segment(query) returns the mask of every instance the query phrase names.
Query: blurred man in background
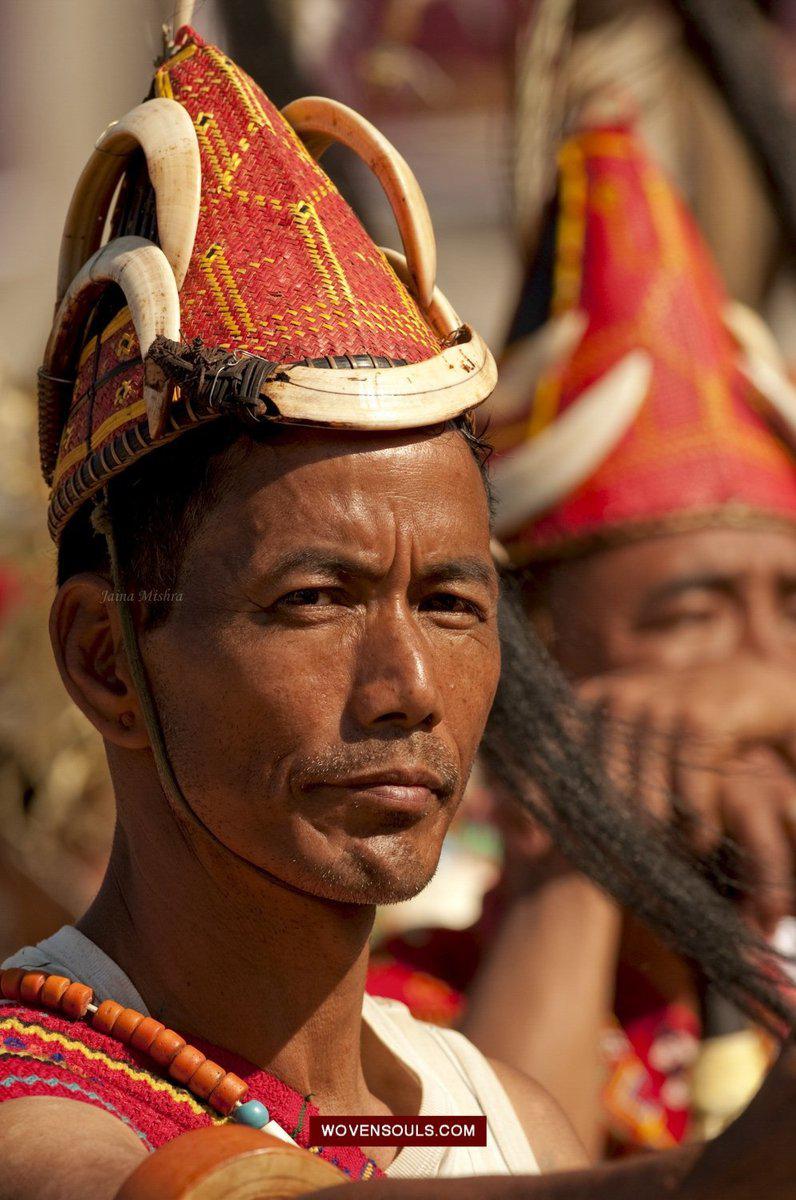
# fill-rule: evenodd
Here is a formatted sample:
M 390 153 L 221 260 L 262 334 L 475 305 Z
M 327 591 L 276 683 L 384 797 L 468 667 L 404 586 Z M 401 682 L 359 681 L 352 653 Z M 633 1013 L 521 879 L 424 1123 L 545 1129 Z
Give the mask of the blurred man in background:
M 728 302 L 692 220 L 634 132 L 625 123 L 583 131 L 562 147 L 557 200 L 514 319 L 515 337 L 492 408 L 491 438 L 497 446 L 498 531 L 521 585 L 528 616 L 595 716 L 597 749 L 613 779 L 687 843 L 766 937 L 793 911 L 796 701 L 791 679 L 796 653 L 796 480 L 788 418 L 796 404 L 769 336 L 752 313 Z M 541 833 L 498 804 L 507 850 L 502 880 L 475 932 L 393 943 L 388 950 L 410 972 L 391 983 L 404 997 L 412 995 L 414 967 L 440 976 L 469 1001 L 460 1025 L 484 1049 L 533 1071 L 562 1103 L 588 1147 L 599 1149 L 606 1126 L 620 1144 L 663 1147 L 684 1139 L 693 1122 L 688 1081 L 705 1019 L 706 993 L 698 975 L 568 864 Z M 743 1032 L 726 1046 L 741 1066 L 725 1069 L 717 1105 L 728 1117 L 753 1091 L 765 1066 L 765 1048 Z M 602 1093 L 601 1039 L 614 1011 L 619 1022 L 608 1041 L 610 1074 Z
M 536 241 L 544 204 L 554 188 L 555 151 L 562 136 L 577 127 L 584 111 L 619 89 L 633 103 L 641 135 L 678 186 L 702 230 L 729 291 L 737 299 L 761 309 L 782 306 L 782 283 L 792 282 L 792 247 L 796 229 L 796 169 L 793 152 L 796 124 L 788 78 L 792 71 L 792 48 L 787 40 L 787 6 L 751 0 L 533 0 L 521 5 L 517 41 L 515 150 L 513 162 L 517 227 L 527 256 Z M 732 179 L 732 203 L 728 203 L 724 187 Z

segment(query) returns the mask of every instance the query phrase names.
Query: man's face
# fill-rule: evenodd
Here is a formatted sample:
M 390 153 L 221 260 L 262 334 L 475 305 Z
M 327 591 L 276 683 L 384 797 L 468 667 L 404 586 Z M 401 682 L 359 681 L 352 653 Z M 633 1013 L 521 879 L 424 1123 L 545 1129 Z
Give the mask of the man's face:
M 552 651 L 570 676 L 577 679 L 618 669 L 647 668 L 677 669 L 718 662 L 744 652 L 796 666 L 796 534 L 775 528 L 742 530 L 716 527 L 687 533 L 659 536 L 596 552 L 557 566 L 551 573 L 544 603 L 543 626 L 552 636 Z
M 207 514 L 186 548 L 179 586 L 182 597 L 165 623 L 140 639 L 176 775 L 192 809 L 220 841 L 248 861 L 295 888 L 332 900 L 373 904 L 409 898 L 426 884 L 435 870 L 443 838 L 463 791 L 499 678 L 497 580 L 490 556 L 488 506 L 478 468 L 464 440 L 456 433 L 377 435 L 280 431 L 271 443 L 235 446 L 223 468 L 223 495 Z

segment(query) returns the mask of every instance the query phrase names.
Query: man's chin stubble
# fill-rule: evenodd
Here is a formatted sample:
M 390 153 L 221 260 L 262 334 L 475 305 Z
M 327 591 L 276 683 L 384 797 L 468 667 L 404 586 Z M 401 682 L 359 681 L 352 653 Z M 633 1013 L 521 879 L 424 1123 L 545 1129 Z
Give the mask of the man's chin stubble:
M 421 892 L 431 880 L 436 870 L 436 861 L 431 868 L 421 869 L 417 861 L 405 864 L 405 870 L 400 870 L 400 864 L 392 863 L 388 869 L 377 864 L 359 861 L 342 869 L 334 865 L 327 867 L 315 877 L 312 893 L 319 898 L 338 903 L 371 906 L 391 905 L 411 900 Z

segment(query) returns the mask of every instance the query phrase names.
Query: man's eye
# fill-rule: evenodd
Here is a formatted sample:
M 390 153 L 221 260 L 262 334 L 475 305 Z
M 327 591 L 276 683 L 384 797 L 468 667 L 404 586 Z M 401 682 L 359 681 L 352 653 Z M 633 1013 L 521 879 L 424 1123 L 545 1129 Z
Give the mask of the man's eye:
M 277 602 L 278 606 L 291 607 L 323 607 L 339 602 L 339 594 L 333 588 L 304 588 L 297 589 L 282 596 Z
M 647 618 L 643 623 L 642 627 L 651 632 L 673 630 L 690 625 L 704 625 L 715 619 L 718 614 L 714 608 L 698 608 L 694 607 L 657 613 Z
M 483 619 L 485 615 L 481 607 L 476 603 L 464 597 L 451 593 L 435 593 L 424 598 L 419 605 L 420 611 L 426 611 L 473 616 Z

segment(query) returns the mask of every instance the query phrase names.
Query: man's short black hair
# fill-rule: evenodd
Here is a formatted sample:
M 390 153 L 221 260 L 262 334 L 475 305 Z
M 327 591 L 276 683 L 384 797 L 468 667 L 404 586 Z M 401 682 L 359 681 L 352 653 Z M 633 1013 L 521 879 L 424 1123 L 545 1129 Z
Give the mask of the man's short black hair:
M 261 440 L 270 436 L 271 426 L 250 430 L 234 417 L 224 416 L 208 422 L 137 461 L 109 483 L 109 499 L 124 591 L 147 592 L 146 625 L 150 629 L 165 620 L 172 604 L 168 597 L 177 592 L 184 548 L 208 507 L 220 498 L 224 474 L 219 465 L 227 451 L 240 439 Z M 59 586 L 74 575 L 89 570 L 110 577 L 110 566 L 105 538 L 95 530 L 91 520 L 92 502 L 86 503 L 67 524 L 59 541 L 57 579 Z M 449 422 L 466 440 L 480 468 L 489 495 L 486 466 L 491 448 L 475 434 L 466 416 Z

